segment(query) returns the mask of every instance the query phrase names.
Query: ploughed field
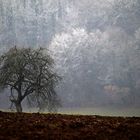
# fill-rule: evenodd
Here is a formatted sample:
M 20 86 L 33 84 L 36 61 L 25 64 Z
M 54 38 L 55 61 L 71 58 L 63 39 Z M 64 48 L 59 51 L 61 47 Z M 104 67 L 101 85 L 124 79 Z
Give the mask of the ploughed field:
M 93 116 L 72 115 L 50 114 L 28 113 L 12 113 L 0 112 L 0 140 L 140 140 L 140 117 L 113 117 Z

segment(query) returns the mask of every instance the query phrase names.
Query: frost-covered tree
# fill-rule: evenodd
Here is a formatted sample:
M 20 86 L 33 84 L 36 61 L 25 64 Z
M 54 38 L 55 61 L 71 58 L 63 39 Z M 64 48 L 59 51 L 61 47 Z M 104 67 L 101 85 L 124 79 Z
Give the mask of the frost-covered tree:
M 135 102 L 134 97 L 138 89 L 135 88 L 136 84 L 139 80 L 139 59 L 138 54 L 140 53 L 136 50 L 134 38 L 132 36 L 128 36 L 125 31 L 118 27 L 109 27 L 106 31 L 102 32 L 101 30 L 97 30 L 93 32 L 88 33 L 85 29 L 78 28 L 76 29 L 72 29 L 71 32 L 65 32 L 60 34 L 55 37 L 51 44 L 49 49 L 52 51 L 52 56 L 56 62 L 57 66 L 56 67 L 58 71 L 63 77 L 64 82 L 62 88 L 60 92 L 69 91 L 66 93 L 70 96 L 64 95 L 64 99 L 78 100 L 80 99 L 73 98 L 75 94 L 79 94 L 82 101 L 87 99 L 95 102 L 97 101 L 93 100 L 98 98 L 98 96 L 102 97 L 104 92 L 104 87 L 108 85 L 114 85 L 119 87 L 120 91 L 117 91 L 118 101 L 122 98 L 126 97 L 125 102 Z M 129 93 L 122 92 L 123 88 L 129 88 Z M 112 96 L 110 95 L 108 99 Z

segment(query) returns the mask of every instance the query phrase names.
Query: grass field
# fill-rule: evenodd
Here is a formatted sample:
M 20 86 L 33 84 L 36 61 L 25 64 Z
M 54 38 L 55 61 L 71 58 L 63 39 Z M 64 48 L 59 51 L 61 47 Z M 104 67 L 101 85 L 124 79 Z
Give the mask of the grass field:
M 50 114 L 28 113 L 18 113 L 0 112 L 0 140 L 139 140 L 140 138 L 140 117 L 109 117 L 105 116 L 87 115 L 74 115 L 54 114 Z

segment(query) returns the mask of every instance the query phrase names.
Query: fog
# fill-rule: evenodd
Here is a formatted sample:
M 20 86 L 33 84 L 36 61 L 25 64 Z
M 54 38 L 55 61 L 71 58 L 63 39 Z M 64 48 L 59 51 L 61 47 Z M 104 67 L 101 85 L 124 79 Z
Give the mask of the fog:
M 56 90 L 61 100 L 64 112 L 69 108 L 72 114 L 74 109 L 78 113 L 90 114 L 102 114 L 106 115 L 107 110 L 110 110 L 108 114 L 116 114 L 114 110 L 119 110 L 118 115 L 126 115 L 121 113 L 126 111 L 126 114 L 130 115 L 134 114 L 140 116 L 140 112 L 138 111 L 140 108 L 140 0 L 0 0 L 0 53 L 4 52 L 15 45 L 19 47 L 44 47 L 48 48 L 55 62 L 55 70 L 62 78 L 62 80 L 57 87 Z M 9 104 L 6 95 L 1 94 L 0 99 L 0 108 L 5 109 Z M 84 113 L 84 109 L 89 110 L 87 113 Z M 105 107 L 104 111 L 101 110 Z

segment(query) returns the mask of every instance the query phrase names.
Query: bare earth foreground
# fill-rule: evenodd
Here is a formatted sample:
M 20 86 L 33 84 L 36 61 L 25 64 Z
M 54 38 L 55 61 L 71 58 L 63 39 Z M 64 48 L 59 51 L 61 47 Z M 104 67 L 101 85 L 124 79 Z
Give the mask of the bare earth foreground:
M 140 140 L 140 117 L 111 117 L 93 116 L 71 115 L 50 114 L 28 113 L 10 113 L 0 112 L 0 140 Z

